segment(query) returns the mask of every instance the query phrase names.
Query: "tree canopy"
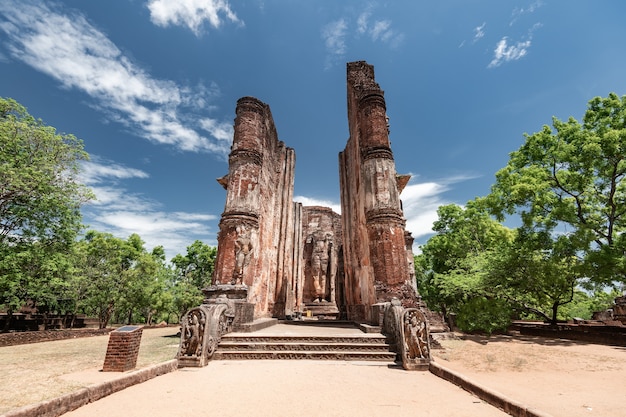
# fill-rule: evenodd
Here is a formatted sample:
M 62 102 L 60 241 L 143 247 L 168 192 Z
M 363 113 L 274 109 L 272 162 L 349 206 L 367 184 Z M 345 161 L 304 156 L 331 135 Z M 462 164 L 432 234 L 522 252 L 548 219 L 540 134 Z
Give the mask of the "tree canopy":
M 92 198 L 92 193 L 77 178 L 80 168 L 80 162 L 89 158 L 84 150 L 82 142 L 72 135 L 59 135 L 54 128 L 29 115 L 25 108 L 13 100 L 0 98 L 0 243 L 22 239 L 52 240 L 70 242 L 74 239 L 80 227 L 81 218 L 80 211 L 81 204 Z
M 533 134 L 525 134 L 525 142 L 518 150 L 511 153 L 508 164 L 496 173 L 496 180 L 489 195 L 467 203 L 466 207 L 441 206 L 433 229 L 437 234 L 428 241 L 417 261 L 417 274 L 420 291 L 426 300 L 444 312 L 453 312 L 470 327 L 490 325 L 499 321 L 482 313 L 486 311 L 496 312 L 503 302 L 519 313 L 532 314 L 556 324 L 560 309 L 577 300 L 593 305 L 578 288 L 584 285 L 605 301 L 602 289 L 607 285 L 626 284 L 626 182 L 626 98 L 612 93 L 606 98 L 596 97 L 589 102 L 582 123 L 570 117 L 566 122 L 553 117 L 552 124 Z M 516 229 L 507 231 L 499 224 L 507 220 L 520 224 Z M 482 317 L 486 319 L 477 324 L 475 319 L 467 321 L 468 316 Z
M 80 205 L 92 197 L 91 193 L 77 178 L 80 168 L 80 162 L 87 159 L 82 143 L 72 135 L 58 134 L 55 129 L 28 114 L 25 108 L 12 99 L 0 98 L 0 305 L 10 313 L 29 301 L 50 307 L 55 307 L 58 293 L 64 285 L 64 278 L 71 266 L 71 261 L 68 256 L 69 250 L 81 228 Z
M 565 235 L 572 249 L 584 253 L 588 277 L 597 283 L 626 282 L 626 237 L 623 233 L 626 229 L 626 184 L 623 180 L 626 174 L 626 96 L 620 98 L 612 92 L 607 98 L 596 97 L 590 101 L 582 123 L 571 117 L 565 122 L 553 117 L 552 127 L 544 126 L 542 130 L 531 135 L 525 135 L 526 140 L 520 149 L 512 153 L 508 165 L 496 173 L 496 181 L 488 198 L 490 210 L 502 221 L 506 215 L 519 214 L 525 227 Z

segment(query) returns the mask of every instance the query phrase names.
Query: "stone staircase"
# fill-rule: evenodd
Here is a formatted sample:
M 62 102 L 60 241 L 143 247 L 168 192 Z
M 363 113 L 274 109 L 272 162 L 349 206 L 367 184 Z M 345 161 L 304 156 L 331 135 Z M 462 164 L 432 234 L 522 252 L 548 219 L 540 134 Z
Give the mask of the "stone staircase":
M 394 362 L 396 358 L 396 353 L 391 351 L 385 336 L 379 333 L 348 335 L 293 335 L 247 334 L 236 333 L 224 335 L 213 357 L 214 360 L 274 359 L 294 359 L 337 360 L 380 361 Z

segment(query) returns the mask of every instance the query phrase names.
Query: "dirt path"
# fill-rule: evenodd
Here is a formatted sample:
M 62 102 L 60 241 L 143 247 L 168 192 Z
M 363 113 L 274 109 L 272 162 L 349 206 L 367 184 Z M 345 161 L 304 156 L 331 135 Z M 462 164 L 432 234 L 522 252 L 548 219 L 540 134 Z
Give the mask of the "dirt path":
M 438 363 L 461 373 L 481 384 L 496 390 L 515 400 L 556 416 L 580 417 L 585 416 L 604 416 L 609 417 L 626 416 L 626 348 L 600 345 L 563 340 L 552 340 L 535 337 L 520 337 L 498 336 L 490 337 L 468 336 L 463 340 L 443 341 L 444 351 L 433 351 Z
M 384 363 L 320 361 L 213 361 L 206 368 L 180 370 L 132 387 L 72 412 L 67 416 L 161 416 L 214 415 L 229 416 L 252 415 L 299 416 L 378 416 L 382 414 L 432 416 L 500 416 L 504 414 L 451 384 L 426 372 L 406 372 Z M 626 348 L 533 337 L 495 336 L 491 337 L 463 336 L 462 340 L 441 341 L 445 349 L 432 351 L 438 363 L 462 374 L 482 385 L 497 391 L 516 401 L 558 417 L 602 416 L 607 417 L 626 416 Z M 119 374 L 100 372 L 108 337 L 96 337 L 0 348 L 0 383 L 15 389 L 1 391 L 9 396 L 0 396 L 0 413 L 20 405 L 40 401 L 56 393 L 114 378 Z M 144 331 L 138 367 L 172 358 L 179 342 L 173 329 Z M 286 331 L 309 332 L 313 329 L 291 329 Z M 278 327 L 264 331 L 277 331 Z
M 149 416 L 153 417 L 204 416 L 239 417 L 243 416 L 312 417 L 354 416 L 365 417 L 383 416 L 486 417 L 507 416 L 503 412 L 483 402 L 457 387 L 427 372 L 407 372 L 384 363 L 298 360 L 293 361 L 267 360 L 263 361 L 214 361 L 204 368 L 186 368 L 137 385 L 85 406 L 65 415 L 71 417 L 110 416 L 138 417 Z

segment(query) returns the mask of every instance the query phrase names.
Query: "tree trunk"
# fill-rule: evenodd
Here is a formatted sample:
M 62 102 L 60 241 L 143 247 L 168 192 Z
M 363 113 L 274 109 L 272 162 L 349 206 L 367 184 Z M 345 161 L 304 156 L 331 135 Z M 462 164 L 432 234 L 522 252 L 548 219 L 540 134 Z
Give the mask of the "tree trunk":
M 10 324 L 12 319 L 13 313 L 13 311 L 12 310 L 8 310 L 6 314 L 6 318 L 5 322 L 1 331 L 1 333 L 8 333 L 10 329 Z
M 552 316 L 550 322 L 551 325 L 556 326 L 557 324 L 557 315 L 559 304 L 558 302 L 554 302 L 552 306 Z
M 106 328 L 111 317 L 113 312 L 114 306 L 113 302 L 111 302 L 106 308 L 102 310 L 98 316 L 99 316 L 99 328 L 102 329 Z

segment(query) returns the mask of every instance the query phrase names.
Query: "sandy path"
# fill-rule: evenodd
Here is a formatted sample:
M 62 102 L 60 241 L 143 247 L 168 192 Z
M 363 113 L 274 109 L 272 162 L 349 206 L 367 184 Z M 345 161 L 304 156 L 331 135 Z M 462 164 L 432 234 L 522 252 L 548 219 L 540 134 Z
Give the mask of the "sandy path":
M 455 386 L 427 372 L 407 372 L 382 363 L 321 361 L 267 361 L 214 361 L 204 368 L 186 368 L 129 388 L 67 414 L 68 417 L 93 416 L 157 417 L 162 416 L 276 416 L 280 417 L 315 416 L 358 416 L 363 417 L 387 415 L 404 416 L 462 417 L 467 416 L 504 416 L 507 415 Z
M 529 337 L 516 337 L 496 336 L 491 338 L 467 336 L 465 340 L 443 342 L 445 351 L 433 351 L 437 362 L 444 366 L 457 371 L 480 384 L 491 388 L 529 406 L 557 416 L 577 417 L 590 416 L 616 417 L 626 416 L 626 348 L 560 340 L 553 340 Z
M 72 412 L 67 416 L 216 416 L 377 416 L 381 415 L 416 416 L 500 416 L 504 414 L 451 384 L 427 372 L 407 372 L 380 362 L 307 361 L 269 361 L 215 361 L 200 369 L 183 369 L 132 387 Z M 494 336 L 490 338 L 478 336 L 463 336 L 463 340 L 442 340 L 445 350 L 432 350 L 436 362 L 516 401 L 555 416 L 580 417 L 585 416 L 626 417 L 626 348 L 532 337 Z M 63 342 L 47 342 L 12 351 L 13 347 L 0 348 L 0 378 L 14 385 L 24 378 L 22 364 L 31 364 L 30 372 L 38 375 L 37 380 L 49 386 L 83 386 L 116 378 L 121 374 L 99 372 L 104 353 L 89 345 L 91 339 L 77 340 L 68 346 Z M 321 330 L 308 327 L 277 325 L 258 333 L 317 334 Z M 164 335 L 155 339 L 170 359 L 178 342 L 170 337 L 172 330 L 164 329 Z M 327 328 L 321 333 L 343 335 L 360 333 L 357 329 Z M 79 366 L 69 359 L 76 357 L 75 348 L 91 353 L 78 356 L 87 361 Z M 25 396 L 31 391 L 38 392 L 37 383 L 32 383 L 19 395 Z M 101 350 L 107 345 L 104 337 Z M 14 368 L 17 375 L 7 372 Z M 142 341 L 148 347 L 150 339 Z

